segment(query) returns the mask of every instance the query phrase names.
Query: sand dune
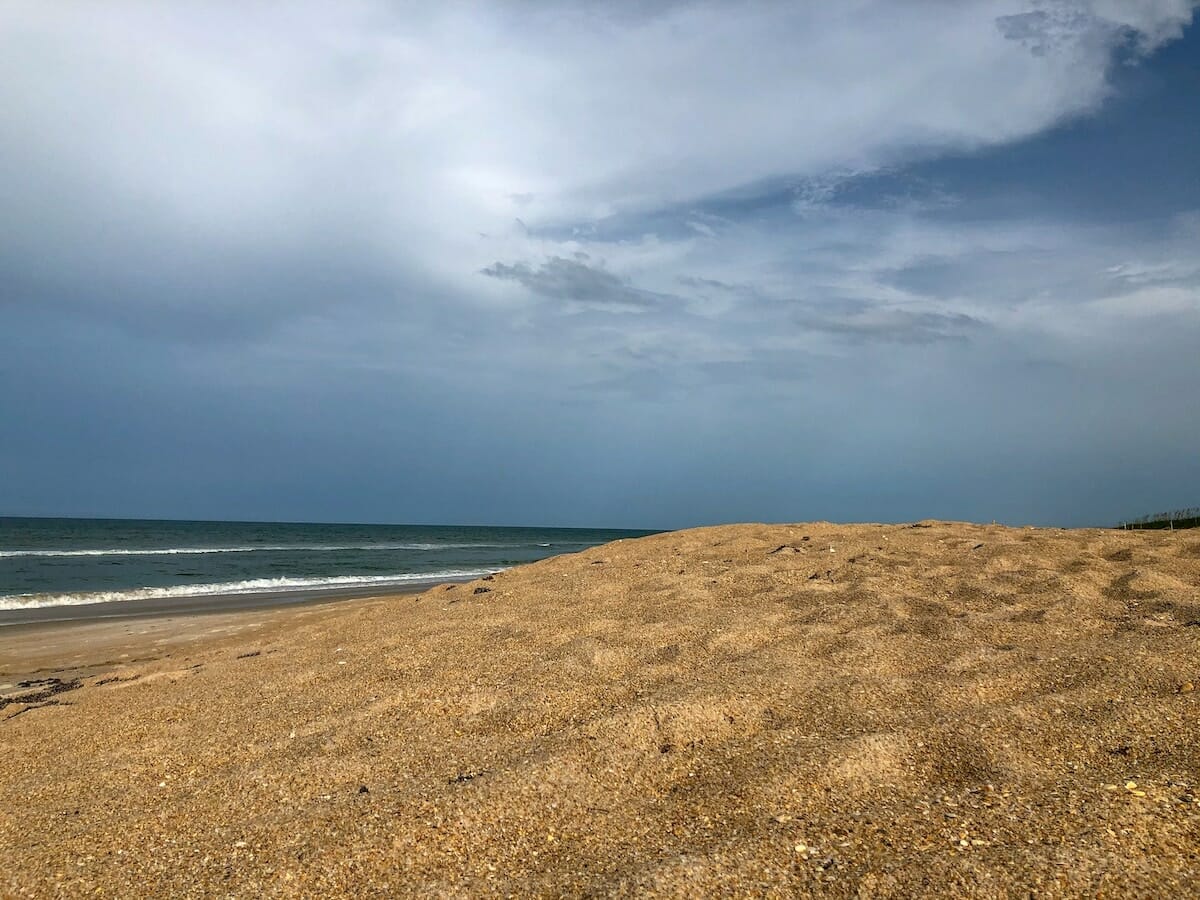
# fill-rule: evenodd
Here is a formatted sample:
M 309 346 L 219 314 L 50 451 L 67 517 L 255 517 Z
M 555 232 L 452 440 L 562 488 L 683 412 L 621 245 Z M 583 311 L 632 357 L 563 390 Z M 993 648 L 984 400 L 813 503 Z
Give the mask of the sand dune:
M 138 628 L 126 623 L 0 635 L 0 682 L 11 682 L 0 718 L 0 894 L 362 894 L 366 895 L 825 894 L 834 896 L 1195 895 L 1200 886 L 1200 533 L 1032 530 L 940 523 L 911 526 L 814 525 L 715 527 L 624 541 L 423 594 Z M 15 675 L 60 681 L 17 688 Z

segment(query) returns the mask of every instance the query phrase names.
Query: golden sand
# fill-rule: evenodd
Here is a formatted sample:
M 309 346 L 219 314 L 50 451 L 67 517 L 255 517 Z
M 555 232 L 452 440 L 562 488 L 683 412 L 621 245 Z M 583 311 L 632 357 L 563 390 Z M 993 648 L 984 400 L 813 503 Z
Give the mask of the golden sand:
M 939 523 L 906 526 L 816 525 L 712 527 L 620 542 L 419 595 L 232 615 L 16 630 L 0 637 L 0 826 L 0 895 L 607 895 L 1054 896 L 1197 895 L 1200 885 L 1200 534 L 1012 529 Z M 22 688 L 15 679 L 61 679 Z

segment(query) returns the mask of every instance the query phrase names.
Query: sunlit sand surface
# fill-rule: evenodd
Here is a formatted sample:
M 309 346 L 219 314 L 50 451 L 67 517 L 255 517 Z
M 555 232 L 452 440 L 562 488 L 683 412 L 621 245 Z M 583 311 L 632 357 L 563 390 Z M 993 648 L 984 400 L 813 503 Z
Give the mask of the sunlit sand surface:
M 906 526 L 816 525 L 715 527 L 627 540 L 418 595 L 206 616 L 15 628 L 0 637 L 0 893 L 7 895 L 578 895 L 582 894 L 944 896 L 1196 894 L 1200 881 L 1200 532 L 1058 531 L 934 523 Z

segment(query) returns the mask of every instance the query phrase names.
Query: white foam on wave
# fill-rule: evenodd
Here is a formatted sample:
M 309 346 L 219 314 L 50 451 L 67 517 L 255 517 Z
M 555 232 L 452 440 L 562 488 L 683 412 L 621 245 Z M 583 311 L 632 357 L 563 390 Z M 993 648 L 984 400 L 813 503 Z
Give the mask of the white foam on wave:
M 480 543 L 397 543 L 391 544 L 330 545 L 314 544 L 280 545 L 251 545 L 219 547 L 137 548 L 103 548 L 56 550 L 32 549 L 0 550 L 0 558 L 39 557 L 143 556 L 168 555 L 188 555 L 261 552 L 298 552 L 363 551 L 394 551 L 398 550 L 431 551 L 450 549 L 497 549 L 527 546 L 519 543 L 502 544 Z
M 0 596 L 0 610 L 16 610 L 130 601 L 196 597 L 218 595 L 271 594 L 301 589 L 316 590 L 329 588 L 398 586 L 420 582 L 433 583 L 450 579 L 470 578 L 495 573 L 499 568 L 475 570 L 452 570 L 424 573 L 402 573 L 372 576 L 284 577 L 251 579 L 242 581 L 138 588 L 125 590 L 51 594 L 47 593 Z

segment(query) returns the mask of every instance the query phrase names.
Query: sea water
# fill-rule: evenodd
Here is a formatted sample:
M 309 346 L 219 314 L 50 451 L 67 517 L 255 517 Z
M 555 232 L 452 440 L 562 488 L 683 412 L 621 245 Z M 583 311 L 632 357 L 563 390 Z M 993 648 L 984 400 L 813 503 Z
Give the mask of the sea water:
M 320 591 L 361 593 L 406 588 L 483 575 L 558 554 L 576 552 L 601 543 L 651 533 L 643 531 L 512 527 L 312 524 L 27 518 L 0 518 L 0 611 L 152 600 L 243 595 L 284 595 Z

